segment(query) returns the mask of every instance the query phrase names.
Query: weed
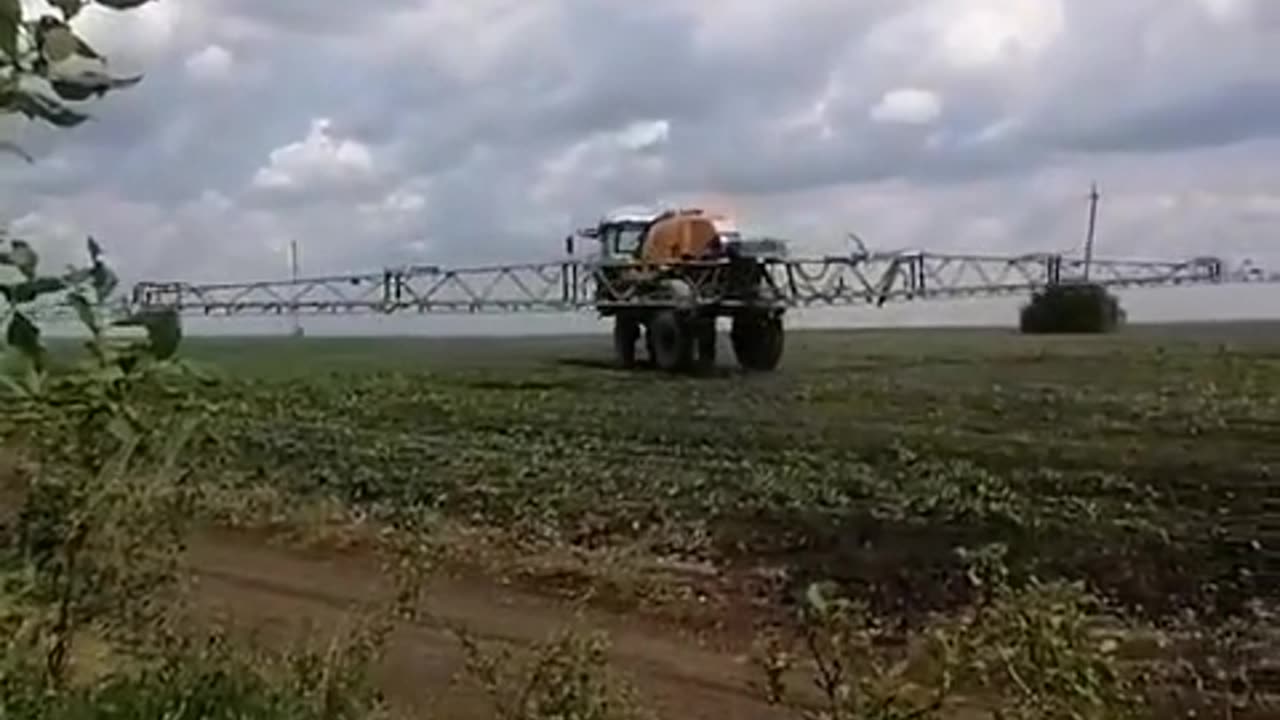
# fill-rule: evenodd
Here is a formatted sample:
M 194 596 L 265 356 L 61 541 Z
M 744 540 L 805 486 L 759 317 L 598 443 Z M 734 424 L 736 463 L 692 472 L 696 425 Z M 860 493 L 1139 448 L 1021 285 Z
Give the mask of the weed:
M 832 596 L 820 585 L 812 585 L 807 592 L 800 619 L 802 657 L 809 666 L 811 679 L 820 695 L 820 709 L 803 713 L 817 720 L 903 720 L 941 717 L 952 690 L 952 675 L 956 668 L 955 639 L 942 629 L 905 639 L 897 638 L 869 613 L 865 604 L 845 598 Z M 774 634 L 766 635 L 755 661 L 764 672 L 766 697 L 774 704 L 786 702 L 785 675 L 796 666 L 796 655 Z
M 495 718 L 499 720 L 549 720 L 572 717 L 578 720 L 645 720 L 651 716 L 629 684 L 613 675 L 608 666 L 607 642 L 603 635 L 573 629 L 560 632 L 549 640 L 534 647 L 525 662 L 519 663 L 509 648 L 486 648 L 475 636 L 463 629 L 455 631 L 466 657 L 466 675 L 480 686 L 491 700 Z
M 925 627 L 895 636 L 867 612 L 865 604 L 845 598 L 834 598 L 820 585 L 810 586 L 798 620 L 801 650 L 798 654 L 772 634 L 762 637 L 757 663 L 764 675 L 766 696 L 775 703 L 784 700 L 785 675 L 802 665 L 819 692 L 821 711 L 802 713 L 824 720 L 893 720 L 946 717 L 959 707 L 986 711 L 997 720 L 1054 718 L 1096 720 L 1140 717 L 1148 706 L 1133 671 L 1119 662 L 1114 641 L 1099 638 L 1094 630 L 1099 613 L 1098 602 L 1076 585 L 1032 582 L 1017 590 L 1008 585 L 1001 547 L 988 547 L 966 554 L 971 580 L 982 589 L 971 606 L 949 614 L 936 616 Z
M 157 619 L 159 593 L 173 586 L 176 553 L 180 546 L 182 518 L 189 516 L 190 494 L 181 482 L 178 457 L 194 426 L 190 417 L 155 417 L 161 424 L 151 424 L 136 402 L 141 390 L 161 388 L 180 335 L 175 315 L 161 314 L 126 321 L 146 327 L 146 340 L 121 342 L 108 336 L 101 310 L 115 285 L 114 275 L 103 261 L 101 249 L 91 238 L 88 243 L 90 265 L 58 277 L 37 277 L 38 256 L 27 245 L 20 282 L 5 287 L 10 303 L 8 337 L 12 354 L 7 399 L 18 412 L 25 447 L 36 449 L 36 467 L 16 491 L 22 500 L 8 543 L 0 550 L 0 577 L 9 612 L 6 624 L 20 623 L 28 648 L 11 647 L 11 652 L 36 651 L 43 654 L 46 679 L 54 688 L 63 684 L 75 637 L 89 627 L 125 644 Z M 69 372 L 51 375 L 38 331 L 24 308 L 44 292 L 21 292 L 28 285 L 47 292 L 64 291 L 90 336 L 88 363 Z
M 0 678 L 0 717 L 19 717 L 28 720 L 136 720 L 144 717 L 176 720 L 375 720 L 391 713 L 365 681 L 366 653 L 360 633 L 323 651 L 298 650 L 277 654 L 241 651 L 226 635 L 216 633 L 198 637 L 190 635 L 164 643 L 152 660 L 131 668 L 118 668 L 92 683 L 71 686 L 53 694 L 40 680 L 40 673 L 10 665 Z

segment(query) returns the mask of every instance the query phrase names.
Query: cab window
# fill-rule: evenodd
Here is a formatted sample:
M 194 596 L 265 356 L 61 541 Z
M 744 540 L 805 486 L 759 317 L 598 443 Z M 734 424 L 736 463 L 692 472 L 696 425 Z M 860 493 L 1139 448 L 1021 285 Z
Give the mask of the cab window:
M 644 225 L 614 225 L 604 229 L 602 234 L 603 244 L 609 254 L 613 256 L 635 256 L 640 246 L 644 230 Z
M 634 255 L 640 247 L 640 243 L 643 232 L 643 228 L 638 226 L 625 226 L 618 229 L 614 245 L 615 251 L 619 254 Z

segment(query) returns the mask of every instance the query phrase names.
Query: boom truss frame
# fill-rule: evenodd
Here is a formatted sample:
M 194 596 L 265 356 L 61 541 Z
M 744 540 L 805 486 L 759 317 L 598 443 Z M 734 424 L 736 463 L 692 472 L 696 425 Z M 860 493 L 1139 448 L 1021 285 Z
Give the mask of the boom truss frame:
M 610 284 L 602 269 L 652 272 L 655 268 L 638 264 L 570 258 L 551 262 L 454 268 L 415 266 L 387 269 L 381 272 L 250 282 L 205 283 L 175 282 L 140 282 L 126 301 L 131 311 L 170 309 L 188 315 L 224 316 L 290 314 L 321 315 L 419 313 L 569 312 L 585 310 L 607 311 L 654 306 L 653 298 L 630 294 Z M 757 299 L 733 301 L 718 295 L 717 272 L 730 272 L 731 260 L 664 267 L 667 274 L 687 272 L 693 295 L 678 301 L 682 305 L 766 304 L 791 308 L 862 305 L 921 299 L 954 299 L 1030 293 L 1049 286 L 1083 281 L 1087 270 L 1089 281 L 1112 289 L 1233 283 L 1280 282 L 1280 275 L 1247 267 L 1229 269 L 1221 258 L 1203 257 L 1180 261 L 1094 259 L 1087 261 L 1056 254 L 996 255 L 921 252 L 907 253 L 872 253 L 814 258 L 763 260 L 768 290 Z

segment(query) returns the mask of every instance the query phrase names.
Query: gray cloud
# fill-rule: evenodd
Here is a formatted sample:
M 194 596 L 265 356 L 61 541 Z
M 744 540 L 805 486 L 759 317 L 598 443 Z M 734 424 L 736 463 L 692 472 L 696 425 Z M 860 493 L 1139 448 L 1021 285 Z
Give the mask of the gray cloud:
M 286 33 L 337 36 L 367 31 L 386 13 L 401 11 L 415 5 L 415 0 L 380 0 L 376 3 L 344 2 L 316 2 L 312 0 L 273 0 L 267 3 L 256 0 L 219 0 L 215 2 L 205 2 L 212 12 L 224 17 L 233 23 L 237 21 L 259 25 L 267 34 Z
M 1273 136 L 1280 132 L 1280 82 L 1231 82 L 1199 92 L 1189 97 L 1177 97 L 1164 100 L 1158 105 L 1123 114 L 1093 127 L 1065 133 L 1064 143 L 1075 149 L 1098 152 L 1115 151 L 1162 151 L 1230 144 L 1252 139 Z
M 565 233 L 615 205 L 669 199 L 704 201 L 733 209 L 752 227 L 795 236 L 801 252 L 838 250 L 844 229 L 856 229 L 889 247 L 1011 251 L 1078 248 L 1087 183 L 1102 182 L 1107 249 L 1118 254 L 1275 254 L 1258 239 L 1280 219 L 1280 100 L 1271 71 L 1271 49 L 1280 44 L 1280 11 L 1262 0 L 1135 0 L 1126 3 L 986 0 L 709 0 L 703 3 L 479 0 L 464 4 L 423 0 L 341 3 L 192 0 L 91 22 L 85 31 L 120 64 L 146 72 L 145 83 L 94 106 L 95 121 L 68 133 L 21 127 L 20 139 L 39 156 L 39 165 L 0 164 L 0 212 L 35 240 L 74 251 L 90 231 L 112 246 L 129 279 L 158 276 L 202 279 L 283 274 L 288 241 L 301 241 L 308 271 L 364 270 L 401 262 L 491 262 L 554 256 Z M 918 103 L 886 113 L 890 98 Z

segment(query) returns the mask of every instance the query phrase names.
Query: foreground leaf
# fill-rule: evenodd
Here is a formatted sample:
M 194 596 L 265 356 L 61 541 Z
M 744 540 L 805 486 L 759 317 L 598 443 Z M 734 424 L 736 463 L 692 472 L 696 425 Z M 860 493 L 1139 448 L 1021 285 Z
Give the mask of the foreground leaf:
M 11 59 L 16 59 L 18 55 L 18 31 L 22 24 L 23 11 L 20 0 L 0 0 L 0 51 Z
M 92 271 L 92 281 L 100 302 L 105 301 L 111 294 L 118 285 L 118 278 L 111 268 L 99 259 L 96 259 Z
M 45 57 L 52 63 L 58 63 L 75 55 L 92 60 L 102 60 L 105 64 L 106 59 L 80 36 L 66 23 L 54 18 L 45 17 L 40 19 L 38 42 Z
M 84 6 L 84 0 L 48 0 L 49 3 L 60 10 L 66 20 L 70 20 L 77 16 L 80 11 Z
M 61 278 L 39 278 L 25 282 L 0 286 L 0 291 L 10 303 L 17 304 L 30 303 L 42 295 L 58 292 L 66 289 L 67 285 Z
M 136 8 L 151 2 L 151 0 L 94 0 L 96 4 L 119 10 L 126 10 Z
M 34 164 L 35 158 L 19 145 L 10 141 L 0 141 L 0 152 L 3 152 L 19 156 L 30 164 Z
M 62 279 L 69 286 L 77 286 L 90 281 L 93 276 L 93 272 L 92 268 L 76 268 L 72 266 L 68 266 L 67 270 Z
M 111 90 L 133 86 L 141 81 L 142 75 L 126 77 L 115 77 L 102 72 L 92 71 L 84 71 L 72 76 L 61 76 L 50 79 L 50 85 L 61 99 L 74 102 L 86 100 L 94 96 L 101 96 Z
M 19 350 L 30 359 L 37 359 L 40 355 L 40 332 L 37 326 L 22 312 L 15 312 L 10 320 L 6 334 L 6 340 L 9 345 Z
M 75 127 L 89 119 L 89 115 L 70 109 L 54 99 L 38 94 L 25 91 L 13 90 L 0 97 L 0 105 L 22 114 L 31 119 L 40 119 L 58 127 L 65 128 Z
M 89 99 L 101 93 L 95 88 L 82 86 L 72 83 L 60 81 L 51 81 L 50 85 L 57 95 L 63 100 L 73 102 L 81 102 Z
M 40 395 L 42 388 L 42 376 L 38 368 L 38 363 L 24 353 L 10 348 L 3 355 L 3 365 L 0 369 L 0 385 L 16 396 L 31 398 Z
M 80 292 L 73 292 L 68 298 L 68 303 L 72 306 L 81 322 L 95 335 L 101 331 L 91 304 Z
M 20 240 L 13 240 L 11 243 L 10 262 L 15 266 L 29 279 L 33 278 L 38 264 L 38 255 L 35 251 L 27 242 Z
M 82 43 L 66 25 L 51 18 L 42 18 L 38 26 L 39 31 L 37 37 L 42 56 L 52 63 L 61 62 L 77 54 Z

